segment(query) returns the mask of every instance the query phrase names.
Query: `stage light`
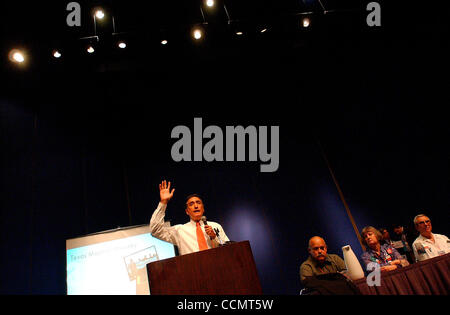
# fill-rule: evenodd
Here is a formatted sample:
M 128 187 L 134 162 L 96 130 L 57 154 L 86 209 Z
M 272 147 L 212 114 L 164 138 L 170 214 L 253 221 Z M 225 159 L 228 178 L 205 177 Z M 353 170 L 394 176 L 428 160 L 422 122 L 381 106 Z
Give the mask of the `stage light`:
M 87 52 L 91 54 L 94 53 L 95 49 L 94 50 L 93 46 L 90 46 L 87 48 Z
M 201 29 L 197 28 L 195 29 L 194 29 L 192 34 L 193 34 L 194 39 L 199 40 L 203 37 L 203 33 Z
M 267 31 L 267 28 L 262 28 L 264 29 L 260 29 L 262 30 L 259 32 L 264 33 Z
M 25 61 L 24 55 L 20 52 L 15 52 L 12 57 L 15 62 L 21 63 Z
M 98 19 L 103 19 L 104 15 L 105 16 L 104 12 L 100 9 L 98 10 L 96 10 L 95 15 Z
M 58 50 L 54 50 L 53 52 L 53 56 L 56 58 L 60 58 L 62 55 Z
M 308 18 L 303 18 L 302 22 L 302 26 L 305 28 L 309 27 L 310 23 L 310 19 Z
M 242 33 L 244 32 L 239 31 L 238 30 L 235 34 L 239 36 L 244 34 Z
M 26 57 L 24 52 L 18 49 L 14 49 L 10 51 L 9 55 L 9 59 L 10 61 L 15 63 L 22 64 L 25 62 Z
M 124 41 L 120 41 L 118 44 L 118 47 L 122 49 L 126 48 L 127 46 L 125 42 Z
M 206 5 L 206 6 L 211 7 L 213 7 L 215 4 L 214 0 L 207 0 L 205 1 Z
M 163 40 L 162 39 L 161 44 L 164 45 L 168 44 L 168 41 L 167 40 Z
M 97 20 L 102 20 L 105 16 L 105 14 L 102 8 L 101 7 L 97 7 L 92 9 L 91 13 L 91 15 L 93 11 L 94 12 L 93 16 L 94 24 L 94 36 L 97 36 Z M 115 30 L 114 31 L 115 33 Z
M 195 30 L 194 33 L 194 38 L 196 39 L 200 39 L 202 36 L 202 34 L 200 30 Z

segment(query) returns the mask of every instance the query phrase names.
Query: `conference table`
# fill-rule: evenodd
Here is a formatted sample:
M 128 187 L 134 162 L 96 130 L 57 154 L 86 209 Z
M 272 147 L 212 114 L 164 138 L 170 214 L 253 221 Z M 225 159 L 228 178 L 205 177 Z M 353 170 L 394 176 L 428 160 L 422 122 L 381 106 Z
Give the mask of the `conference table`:
M 393 271 L 381 273 L 381 277 L 380 286 L 369 286 L 366 281 L 366 277 L 354 281 L 354 283 L 359 289 L 363 295 L 449 295 L 450 291 L 450 253 L 410 265 Z

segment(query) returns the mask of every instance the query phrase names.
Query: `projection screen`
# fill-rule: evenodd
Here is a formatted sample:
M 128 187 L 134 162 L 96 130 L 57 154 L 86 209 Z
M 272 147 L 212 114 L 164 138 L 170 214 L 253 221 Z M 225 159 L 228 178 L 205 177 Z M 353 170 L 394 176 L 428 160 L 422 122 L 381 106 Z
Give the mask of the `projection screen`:
M 105 231 L 77 238 L 66 240 L 66 278 L 68 295 L 150 295 L 147 275 L 146 264 L 155 261 L 176 256 L 174 245 L 152 237 L 149 232 L 148 225 L 142 225 Z

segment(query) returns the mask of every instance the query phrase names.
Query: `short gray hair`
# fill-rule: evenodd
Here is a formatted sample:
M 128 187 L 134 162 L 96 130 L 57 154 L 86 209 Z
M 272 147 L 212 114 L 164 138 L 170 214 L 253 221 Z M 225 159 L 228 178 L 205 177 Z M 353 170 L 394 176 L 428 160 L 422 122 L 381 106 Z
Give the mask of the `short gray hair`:
M 424 217 L 424 216 L 429 218 L 427 215 L 423 214 L 419 214 L 415 216 L 413 222 L 414 220 L 414 224 L 417 225 L 417 222 L 418 218 L 423 217 Z

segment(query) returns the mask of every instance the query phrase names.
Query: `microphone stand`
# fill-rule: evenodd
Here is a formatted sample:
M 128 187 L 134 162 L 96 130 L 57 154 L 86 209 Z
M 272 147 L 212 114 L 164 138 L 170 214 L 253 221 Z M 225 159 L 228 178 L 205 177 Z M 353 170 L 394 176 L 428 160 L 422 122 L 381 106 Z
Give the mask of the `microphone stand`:
M 219 234 L 220 234 L 219 231 L 219 229 L 218 228 L 214 228 L 215 234 L 216 232 L 216 237 L 218 238 L 219 242 L 219 246 L 223 246 L 224 245 Z

